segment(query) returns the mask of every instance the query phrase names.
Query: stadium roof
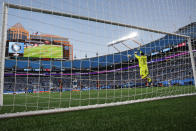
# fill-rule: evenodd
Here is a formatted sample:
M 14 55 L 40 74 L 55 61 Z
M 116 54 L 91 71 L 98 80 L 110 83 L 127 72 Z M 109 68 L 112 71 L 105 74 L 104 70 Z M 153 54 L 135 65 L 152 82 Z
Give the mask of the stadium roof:
M 177 29 L 179 30 L 174 33 L 176 33 L 190 36 L 193 38 L 196 38 L 196 32 L 195 34 L 196 30 L 196 22 L 192 22 L 194 23 L 191 23 L 179 29 Z
M 57 40 L 55 39 L 66 41 L 68 41 L 68 38 L 63 37 L 55 35 L 47 34 L 43 34 L 37 35 L 39 34 L 34 34 L 29 36 L 33 39 L 49 39 L 49 40 L 53 39 Z
M 40 34 L 39 36 L 43 37 L 47 37 L 56 38 L 69 39 L 61 36 L 60 36 L 48 34 Z

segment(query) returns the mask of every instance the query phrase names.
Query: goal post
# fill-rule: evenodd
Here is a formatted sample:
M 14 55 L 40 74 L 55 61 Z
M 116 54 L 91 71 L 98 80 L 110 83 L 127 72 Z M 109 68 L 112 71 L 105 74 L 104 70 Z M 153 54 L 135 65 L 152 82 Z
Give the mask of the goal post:
M 61 11 L 38 8 L 17 4 L 3 3 L 0 60 L 0 119 L 5 118 L 34 115 L 46 114 L 60 112 L 99 108 L 105 107 L 122 105 L 141 102 L 196 95 L 196 87 L 195 54 L 196 48 L 192 47 L 195 39 L 188 35 L 179 32 L 173 33 L 156 29 L 124 23 L 106 19 L 100 19 L 97 17 L 78 15 Z M 16 17 L 17 15 L 7 13 L 9 9 L 24 11 L 24 16 L 19 15 L 18 19 L 25 23 L 25 20 L 36 23 L 40 30 L 29 24 L 24 25 L 31 31 L 26 31 L 21 24 L 10 25 L 9 20 L 9 16 Z M 7 32 L 13 27 L 23 29 L 22 33 L 17 34 L 18 36 L 11 34 L 16 39 L 7 41 L 10 37 Z M 137 57 L 142 57 L 143 54 L 145 56 L 147 68 L 144 75 Z M 73 60 L 73 50 L 77 50 L 78 56 L 85 54 L 85 57 L 76 59 L 76 54 Z M 17 50 L 19 49 L 24 51 L 22 53 L 17 51 L 9 52 L 9 50 Z M 114 47 L 115 51 L 109 48 L 103 49 L 101 47 Z M 87 53 L 97 54 L 96 56 L 90 55 L 88 58 Z M 35 17 L 42 18 L 47 20 L 41 21 Z M 66 38 L 58 35 L 65 33 Z M 53 22 L 46 21 L 52 17 Z M 100 55 L 97 50 L 104 53 Z M 22 34 L 27 34 L 24 39 Z M 79 44 L 72 46 L 74 42 Z M 137 32 L 132 35 L 128 33 Z M 5 86 L 7 92 L 4 94 Z M 5 68 L 6 63 L 9 69 Z M 152 82 L 152 86 L 147 85 Z M 44 24 L 46 27 L 39 26 Z M 123 46 L 127 49 L 122 50 Z M 17 28 L 15 32 L 19 32 Z M 121 34 L 129 34 L 124 36 Z M 148 76 L 151 81 L 148 81 Z
M 6 45 L 7 33 L 7 21 L 8 7 L 6 3 L 3 3 L 3 8 L 1 9 L 3 9 L 2 13 L 3 11 L 2 18 L 2 24 L 1 39 L 1 44 L 0 48 L 1 46 L 0 55 L 0 65 L 1 63 L 0 72 L 0 106 L 3 106 L 3 91 L 4 87 L 3 89 L 4 85 L 4 72 L 5 56 L 5 49 Z
M 194 83 L 195 86 L 195 90 L 196 88 L 196 72 L 195 65 L 195 61 L 192 48 L 191 42 L 191 38 L 189 36 L 188 41 L 188 46 L 191 59 L 192 69 L 193 71 L 194 81 L 195 85 Z

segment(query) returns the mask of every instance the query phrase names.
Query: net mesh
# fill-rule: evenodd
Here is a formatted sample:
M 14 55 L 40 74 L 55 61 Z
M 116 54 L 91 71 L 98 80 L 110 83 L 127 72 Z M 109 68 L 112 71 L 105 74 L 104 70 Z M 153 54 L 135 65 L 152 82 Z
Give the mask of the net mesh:
M 19 7 L 18 9 L 10 8 L 8 3 L 7 36 L 5 54 L 5 62 L 3 96 L 3 106 L 0 107 L 0 114 L 8 113 L 41 110 L 46 109 L 77 107 L 101 104 L 113 103 L 134 100 L 195 93 L 195 84 L 193 74 L 193 69 L 188 44 L 188 39 L 185 37 L 169 34 L 174 32 L 178 34 L 190 36 L 191 38 L 192 53 L 194 54 L 194 59 L 196 59 L 195 54 L 196 49 L 195 44 L 195 15 L 194 0 L 181 1 L 177 0 L 158 1 L 152 0 L 150 2 L 142 1 L 108 1 L 88 0 L 66 1 L 42 0 L 20 1 L 6 0 L 4 2 L 31 7 L 30 11 L 26 11 Z M 129 25 L 133 25 L 141 28 L 133 28 L 116 25 L 108 24 L 107 21 L 112 21 Z M 76 19 L 74 15 L 67 17 L 61 16 L 57 16 L 56 12 L 75 14 L 82 17 Z M 139 66 L 140 60 L 136 56 L 140 57 L 143 53 L 148 63 Z M 142 28 L 149 28 L 169 32 L 165 34 L 141 29 Z M 53 11 L 49 14 L 45 14 L 44 10 Z M 38 8 L 42 10 L 35 12 L 32 8 Z M 106 21 L 100 23 L 99 19 Z M 94 22 L 89 18 L 95 18 Z M 145 80 L 147 78 L 151 79 L 152 81 Z M 134 32 L 137 35 L 131 36 Z M 83 16 L 88 19 L 83 20 Z

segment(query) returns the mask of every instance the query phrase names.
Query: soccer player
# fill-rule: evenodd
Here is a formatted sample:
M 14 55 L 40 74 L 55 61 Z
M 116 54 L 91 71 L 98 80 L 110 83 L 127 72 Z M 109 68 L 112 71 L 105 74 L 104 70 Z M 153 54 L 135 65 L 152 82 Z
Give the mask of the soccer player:
M 138 60 L 139 63 L 140 73 L 141 78 L 145 80 L 146 81 L 146 85 L 149 86 L 149 83 L 153 82 L 152 81 L 150 77 L 148 76 L 149 74 L 149 72 L 147 64 L 147 55 L 146 57 L 142 51 L 140 51 L 140 56 L 137 55 L 137 52 L 135 52 L 135 56 Z
M 62 80 L 59 80 L 59 92 L 62 92 L 62 89 L 63 85 Z

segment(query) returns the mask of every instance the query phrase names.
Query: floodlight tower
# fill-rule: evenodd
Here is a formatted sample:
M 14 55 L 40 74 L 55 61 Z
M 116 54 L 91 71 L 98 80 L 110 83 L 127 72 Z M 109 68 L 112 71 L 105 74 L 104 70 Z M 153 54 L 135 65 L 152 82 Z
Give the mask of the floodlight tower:
M 107 44 L 108 47 L 112 46 L 114 48 L 119 52 L 121 51 L 116 47 L 114 46 L 117 44 L 122 44 L 126 47 L 130 49 L 132 49 L 132 48 L 124 43 L 125 41 L 130 40 L 131 40 L 140 46 L 142 46 L 142 44 L 138 41 L 137 41 L 134 39 L 132 38 L 134 38 L 139 35 L 138 34 L 137 32 L 134 32 L 130 33 L 130 34 L 119 39 L 113 41 Z

